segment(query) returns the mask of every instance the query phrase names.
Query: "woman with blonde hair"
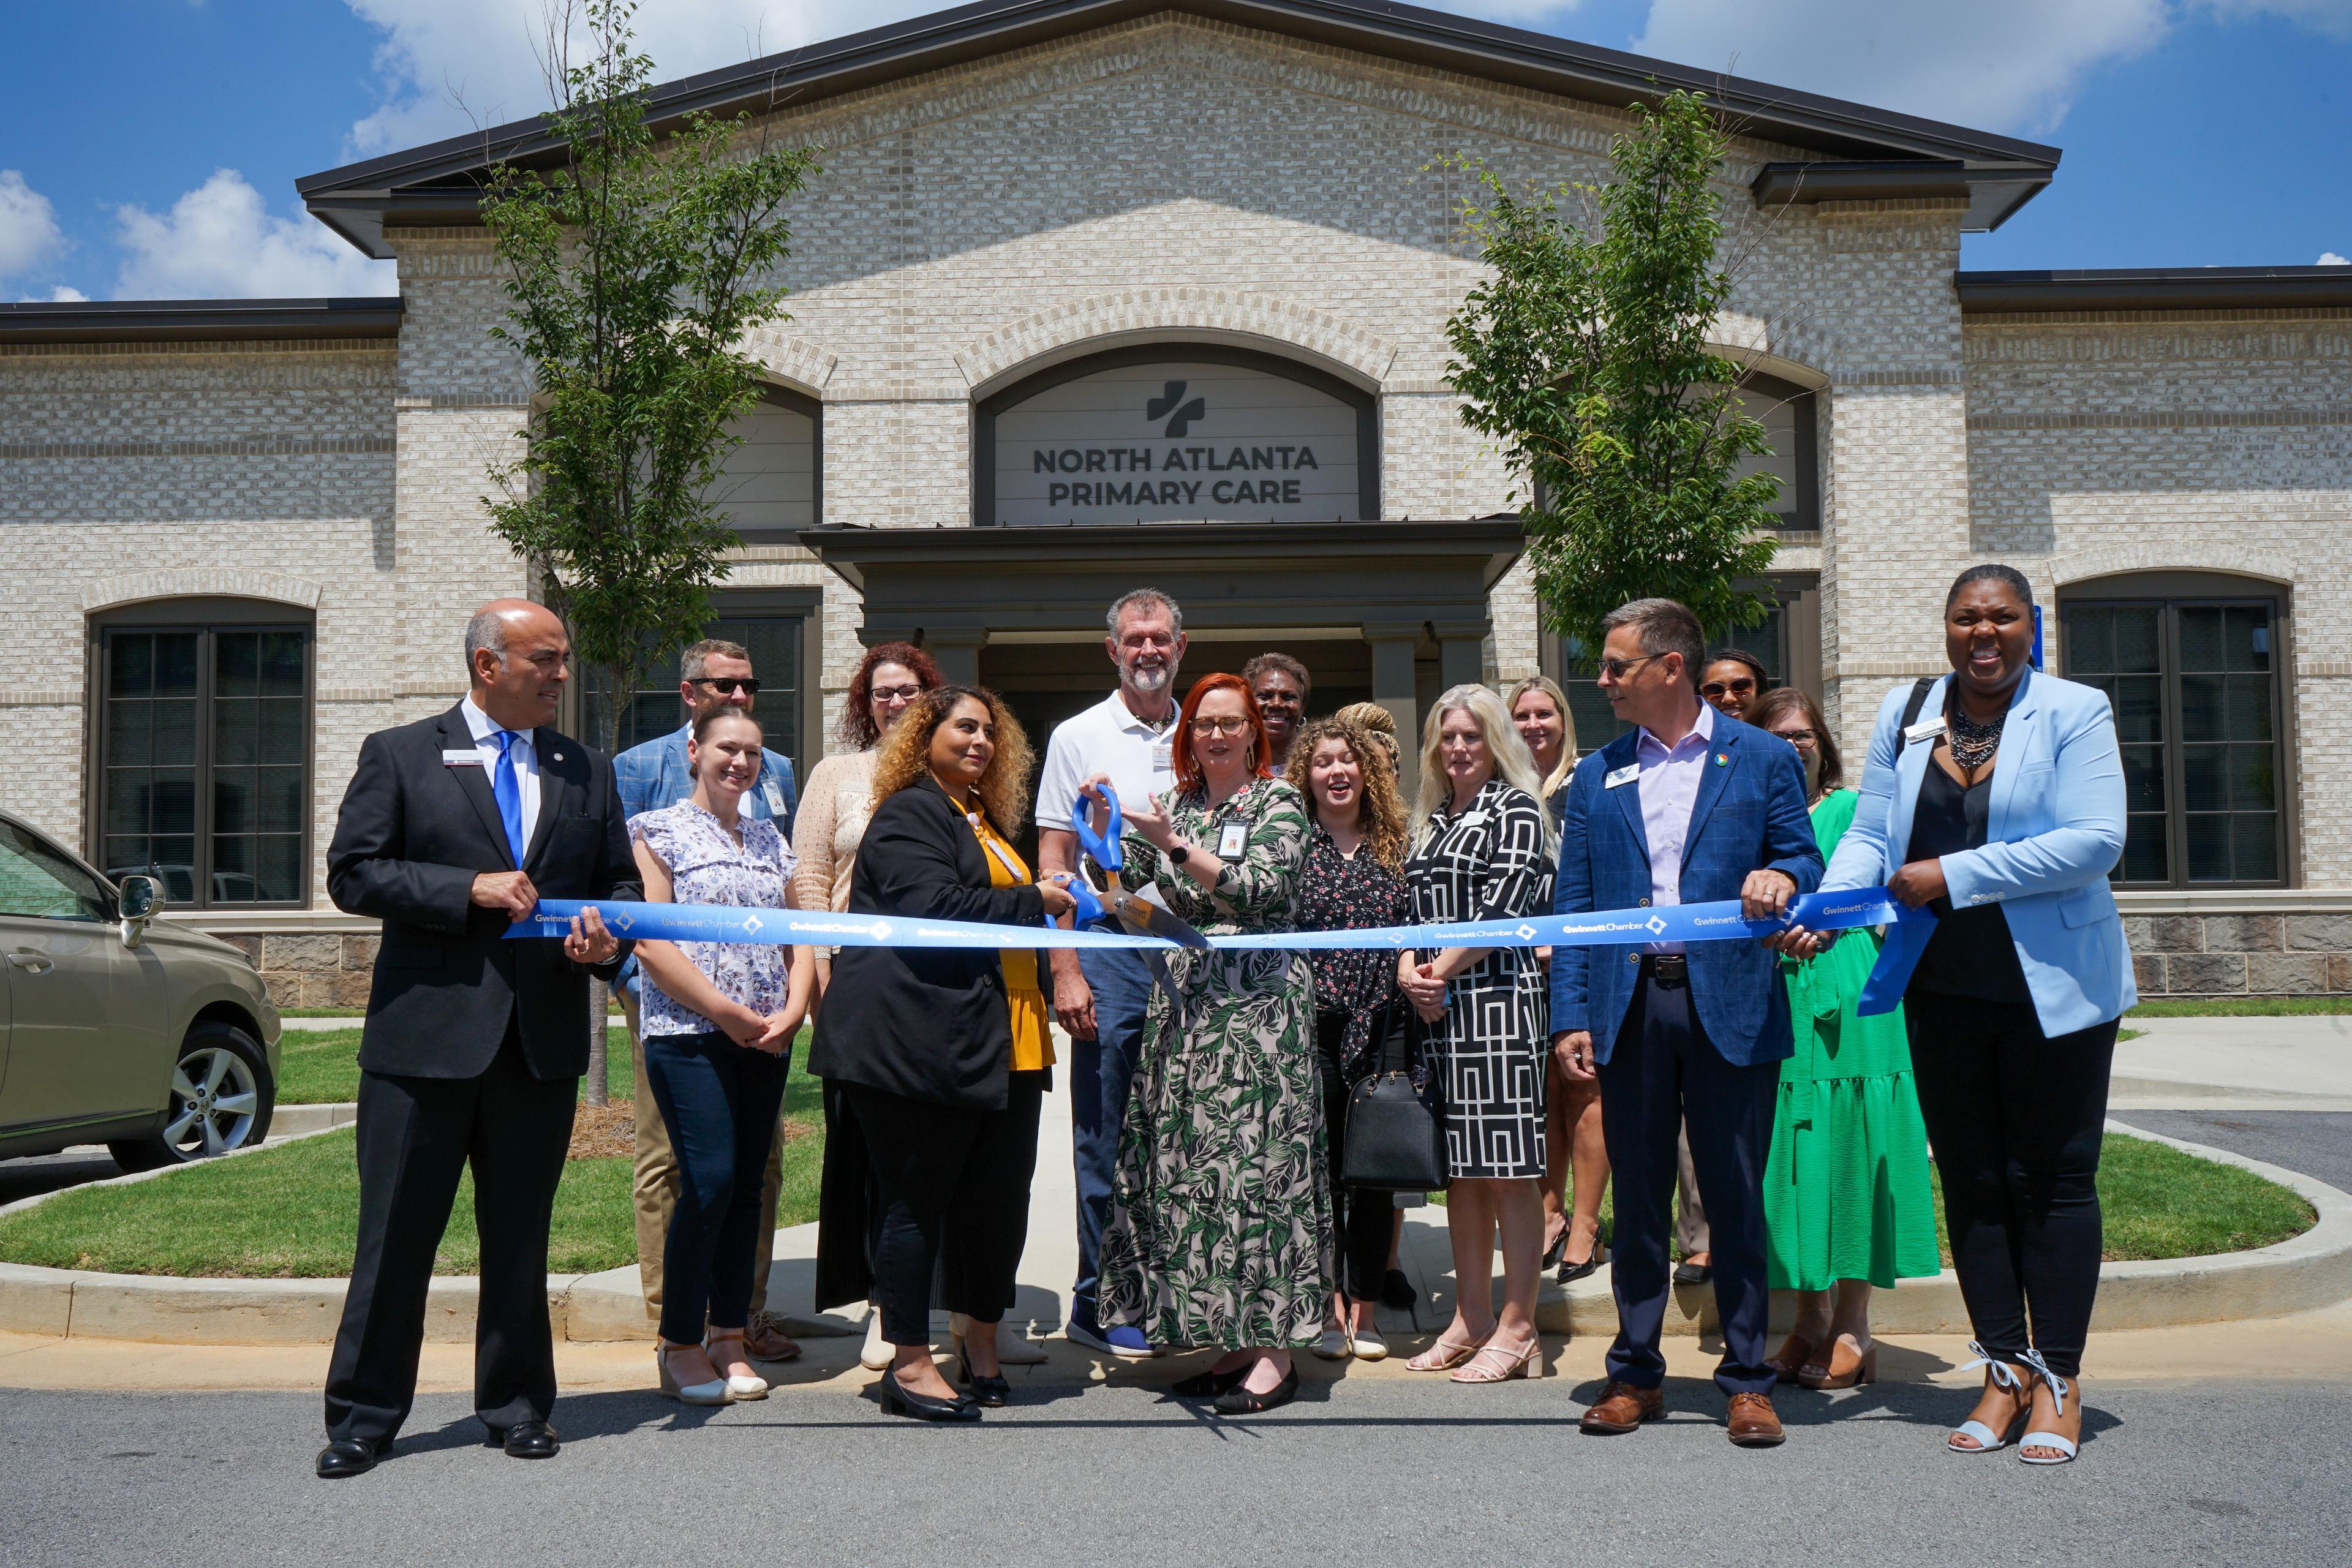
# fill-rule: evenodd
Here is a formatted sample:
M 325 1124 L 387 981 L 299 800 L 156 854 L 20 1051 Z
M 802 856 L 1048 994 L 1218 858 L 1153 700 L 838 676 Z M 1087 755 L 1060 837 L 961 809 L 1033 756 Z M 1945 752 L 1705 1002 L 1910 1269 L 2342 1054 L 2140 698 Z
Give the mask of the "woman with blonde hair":
M 1398 983 L 1425 1026 L 1426 1047 L 1443 1078 L 1449 1182 L 1447 1218 L 1455 1267 L 1456 1314 L 1434 1345 L 1409 1363 L 1415 1370 L 1450 1370 L 1455 1382 L 1484 1384 L 1542 1373 L 1534 1315 L 1542 1247 L 1542 1210 L 1538 1192 L 1546 1154 L 1543 1056 L 1549 1042 L 1549 1002 L 1543 972 L 1529 948 L 1456 948 L 1400 956 Z M 1541 805 L 1535 763 L 1501 700 L 1486 686 L 1465 684 L 1444 693 L 1426 721 L 1407 879 L 1416 923 L 1517 919 L 1549 909 L 1558 833 Z M 1494 1238 L 1499 1227 L 1505 1270 L 1505 1304 L 1498 1319 L 1490 1306 Z
M 1314 980 L 1314 1023 L 1334 1221 L 1342 1251 L 1330 1314 L 1315 1351 L 1327 1359 L 1383 1359 L 1389 1351 L 1373 1318 L 1384 1279 L 1395 1210 L 1390 1191 L 1349 1189 L 1343 1181 L 1349 1103 L 1353 1088 L 1375 1071 L 1387 1025 L 1398 1002 L 1395 961 L 1385 949 L 1318 949 L 1308 955 Z M 1294 918 L 1300 931 L 1402 926 L 1409 921 L 1410 904 L 1403 879 L 1406 816 L 1389 758 L 1363 729 L 1337 716 L 1310 721 L 1294 739 L 1288 779 L 1307 796 L 1309 828 Z
M 1556 799 L 1572 772 L 1579 754 L 1573 717 L 1564 690 L 1549 678 L 1538 675 L 1522 679 L 1511 688 L 1505 700 L 1516 729 L 1528 746 L 1543 785 L 1538 798 L 1549 806 Z

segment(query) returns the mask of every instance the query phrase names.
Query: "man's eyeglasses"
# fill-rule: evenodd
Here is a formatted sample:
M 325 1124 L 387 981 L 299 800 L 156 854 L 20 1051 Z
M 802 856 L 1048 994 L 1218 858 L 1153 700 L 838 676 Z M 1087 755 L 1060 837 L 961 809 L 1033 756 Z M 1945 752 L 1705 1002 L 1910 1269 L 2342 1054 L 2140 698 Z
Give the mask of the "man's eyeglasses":
M 761 682 L 755 678 L 696 678 L 695 684 L 709 686 L 721 696 L 731 696 L 740 691 L 746 695 L 755 695 L 761 689 Z
M 1237 716 L 1199 718 L 1191 721 L 1191 730 L 1193 734 L 1202 736 L 1230 735 L 1236 736 L 1244 732 L 1248 727 L 1247 718 Z
M 1610 658 L 1598 660 L 1594 668 L 1600 676 L 1612 679 L 1622 679 L 1632 668 L 1666 656 L 1662 654 L 1643 656 L 1630 659 Z
M 887 688 L 873 688 L 870 692 L 870 700 L 877 702 L 910 701 L 920 696 L 924 689 L 919 685 L 911 684 Z
M 1710 698 L 1720 697 L 1727 693 L 1744 695 L 1754 692 L 1757 682 L 1751 678 L 1739 678 L 1726 681 L 1713 681 L 1704 684 L 1700 689 L 1702 695 Z

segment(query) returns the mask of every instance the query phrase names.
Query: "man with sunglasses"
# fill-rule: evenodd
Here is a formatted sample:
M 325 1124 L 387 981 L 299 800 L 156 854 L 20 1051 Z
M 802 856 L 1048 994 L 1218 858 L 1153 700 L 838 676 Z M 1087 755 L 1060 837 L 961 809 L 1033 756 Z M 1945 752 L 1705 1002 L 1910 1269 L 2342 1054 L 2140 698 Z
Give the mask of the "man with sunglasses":
M 617 786 L 627 817 L 669 807 L 688 797 L 694 789 L 687 746 L 698 715 L 724 706 L 751 711 L 760 688 L 748 650 L 740 643 L 709 637 L 688 646 L 681 654 L 679 692 L 687 712 L 680 729 L 623 752 L 614 761 Z M 633 1056 L 635 1158 L 633 1191 L 641 1280 L 649 1318 L 658 1319 L 663 1294 L 663 1253 L 681 1184 L 676 1155 L 648 1083 L 640 1027 L 637 966 L 632 958 L 614 987 L 628 1025 Z M 799 1354 L 798 1347 L 778 1329 L 765 1309 L 784 1141 L 780 1123 L 763 1186 L 747 1350 L 759 1360 L 782 1360 Z M 775 820 L 789 844 L 796 797 L 791 761 L 774 751 L 763 748 L 761 777 L 742 796 L 740 810 L 748 816 Z

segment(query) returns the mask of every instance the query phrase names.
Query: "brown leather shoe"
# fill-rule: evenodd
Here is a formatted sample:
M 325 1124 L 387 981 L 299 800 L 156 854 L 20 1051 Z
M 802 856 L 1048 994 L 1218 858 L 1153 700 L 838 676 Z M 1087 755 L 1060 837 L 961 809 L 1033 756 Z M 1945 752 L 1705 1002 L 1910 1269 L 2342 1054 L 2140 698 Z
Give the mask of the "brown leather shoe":
M 1785 1431 L 1769 1396 L 1759 1393 L 1740 1393 L 1731 1395 L 1727 1418 L 1728 1438 L 1736 1447 L 1766 1447 L 1780 1445 L 1785 1439 Z
M 1581 1419 L 1580 1430 L 1589 1435 L 1622 1435 L 1635 1432 L 1641 1425 L 1664 1419 L 1665 1414 L 1662 1388 L 1645 1389 L 1613 1380 L 1605 1386 L 1601 1400 L 1586 1411 Z

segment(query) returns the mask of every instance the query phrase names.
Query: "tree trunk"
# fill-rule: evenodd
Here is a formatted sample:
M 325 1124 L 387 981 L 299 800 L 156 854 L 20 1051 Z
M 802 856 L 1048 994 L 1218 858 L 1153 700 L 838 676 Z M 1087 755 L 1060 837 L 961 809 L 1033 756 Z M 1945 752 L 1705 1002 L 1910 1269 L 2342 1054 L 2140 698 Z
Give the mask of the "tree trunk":
M 607 1016 L 609 1002 L 606 984 L 593 974 L 590 978 L 590 1021 L 589 1062 L 584 1097 L 586 1104 L 601 1108 L 608 1104 L 607 1078 Z

